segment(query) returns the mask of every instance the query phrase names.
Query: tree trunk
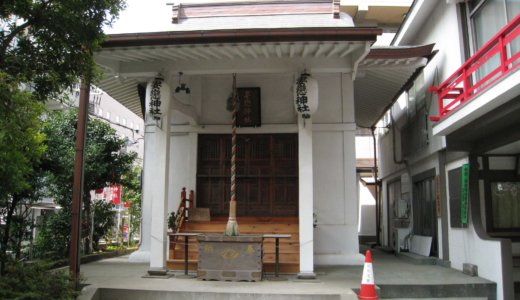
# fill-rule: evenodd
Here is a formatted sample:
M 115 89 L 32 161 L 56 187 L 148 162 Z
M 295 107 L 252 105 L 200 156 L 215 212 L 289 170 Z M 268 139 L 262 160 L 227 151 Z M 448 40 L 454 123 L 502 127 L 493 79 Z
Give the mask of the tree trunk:
M 84 223 L 87 228 L 83 228 L 83 230 L 88 230 L 88 236 L 87 234 L 84 240 L 84 253 L 87 254 L 91 254 L 92 252 L 92 237 L 93 239 L 92 230 L 92 214 L 90 196 L 86 196 L 84 199 L 84 206 L 85 218 L 86 222 Z
M 0 248 L 0 276 L 4 276 L 8 258 L 7 253 L 7 249 L 10 237 L 10 229 L 12 222 L 12 218 L 14 214 L 15 209 L 17 200 L 15 195 L 12 200 L 10 207 L 9 204 L 9 200 L 7 203 L 7 214 L 5 220 L 4 233 L 1 241 Z

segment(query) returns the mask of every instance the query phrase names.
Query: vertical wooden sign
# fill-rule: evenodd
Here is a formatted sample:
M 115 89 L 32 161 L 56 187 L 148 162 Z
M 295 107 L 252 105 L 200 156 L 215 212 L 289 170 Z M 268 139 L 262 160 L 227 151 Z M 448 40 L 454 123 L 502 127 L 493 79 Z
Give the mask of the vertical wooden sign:
M 260 88 L 237 88 L 238 98 L 237 127 L 261 127 L 261 117 L 260 94 Z
M 461 221 L 462 225 L 467 225 L 468 223 L 468 213 L 469 183 L 469 164 L 465 164 L 462 166 L 461 191 Z

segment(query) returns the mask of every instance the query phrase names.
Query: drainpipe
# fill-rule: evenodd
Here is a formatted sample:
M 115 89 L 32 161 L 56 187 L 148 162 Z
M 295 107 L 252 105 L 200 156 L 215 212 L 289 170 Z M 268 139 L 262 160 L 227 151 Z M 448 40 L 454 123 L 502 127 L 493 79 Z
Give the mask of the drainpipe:
M 376 245 L 382 245 L 380 240 L 381 236 L 380 232 L 381 230 L 381 222 L 380 217 L 381 213 L 381 206 L 379 192 L 379 185 L 380 183 L 378 179 L 378 175 L 377 154 L 376 142 L 375 131 L 375 126 L 371 128 L 373 143 L 373 174 L 375 186 L 376 213 Z

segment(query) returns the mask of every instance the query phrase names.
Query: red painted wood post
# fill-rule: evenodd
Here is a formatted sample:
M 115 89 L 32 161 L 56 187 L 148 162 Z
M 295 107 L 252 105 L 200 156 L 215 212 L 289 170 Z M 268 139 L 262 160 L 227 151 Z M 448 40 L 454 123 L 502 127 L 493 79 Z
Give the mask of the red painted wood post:
M 502 75 L 503 75 L 508 71 L 507 56 L 507 51 L 505 43 L 504 45 L 504 40 L 503 36 L 500 36 L 499 39 L 499 46 L 500 58 Z
M 464 101 L 465 103 L 470 97 L 470 95 L 468 93 L 469 87 L 470 89 L 470 84 L 469 80 L 467 76 L 467 70 L 465 67 L 463 70 L 463 101 L 461 101 L 461 105 Z

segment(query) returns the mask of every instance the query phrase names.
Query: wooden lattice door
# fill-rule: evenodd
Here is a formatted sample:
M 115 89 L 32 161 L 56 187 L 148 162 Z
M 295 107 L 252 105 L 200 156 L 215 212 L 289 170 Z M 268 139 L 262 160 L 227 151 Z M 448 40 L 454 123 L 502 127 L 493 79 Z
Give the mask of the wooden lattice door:
M 237 216 L 298 216 L 298 157 L 297 134 L 257 134 L 255 135 L 238 135 L 237 140 L 238 144 L 237 167 Z M 209 207 L 212 216 L 227 215 L 230 189 L 230 157 L 231 135 L 209 135 L 199 135 L 197 186 L 197 207 Z

